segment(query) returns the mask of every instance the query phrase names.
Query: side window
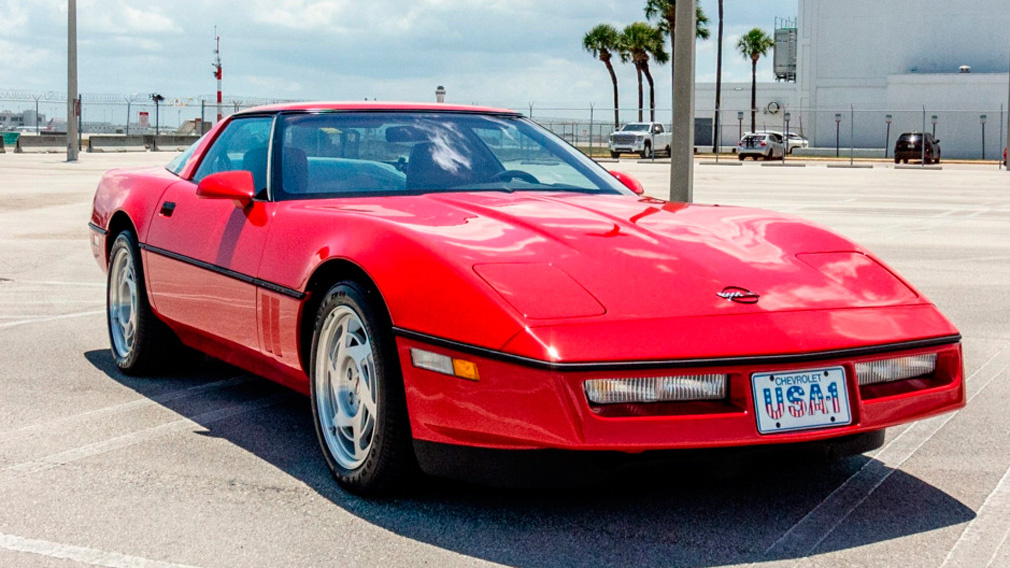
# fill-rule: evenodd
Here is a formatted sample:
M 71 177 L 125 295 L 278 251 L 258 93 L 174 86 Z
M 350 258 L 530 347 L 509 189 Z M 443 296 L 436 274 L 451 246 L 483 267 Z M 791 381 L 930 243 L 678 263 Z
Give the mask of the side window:
M 194 177 L 194 182 L 198 183 L 211 174 L 228 171 L 246 170 L 252 172 L 257 192 L 261 192 L 267 188 L 267 160 L 270 135 L 273 117 L 252 117 L 250 118 L 238 118 L 228 125 L 206 153 Z

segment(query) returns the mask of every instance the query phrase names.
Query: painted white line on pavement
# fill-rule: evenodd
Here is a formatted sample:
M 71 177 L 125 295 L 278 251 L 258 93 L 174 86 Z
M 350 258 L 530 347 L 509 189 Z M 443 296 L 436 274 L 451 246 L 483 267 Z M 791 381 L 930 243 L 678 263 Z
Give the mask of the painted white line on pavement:
M 92 283 L 72 282 L 50 281 L 20 281 L 16 280 L 12 282 L 8 282 L 8 284 L 23 284 L 38 285 L 61 286 L 76 286 L 95 287 L 106 288 L 106 283 Z
M 0 323 L 0 329 L 2 329 L 47 322 L 97 315 L 105 314 L 105 310 L 94 310 L 92 311 L 81 312 L 36 318 L 10 322 Z
M 0 432 L 0 445 L 12 441 L 23 441 L 26 433 L 35 430 L 44 429 L 68 422 L 127 412 L 138 409 L 169 402 L 199 394 L 206 391 L 238 385 L 253 380 L 252 376 L 237 376 L 231 378 L 173 391 L 151 397 L 139 399 L 90 411 L 62 417 L 45 422 L 28 425 L 16 429 Z
M 202 428 L 211 423 L 223 420 L 268 407 L 290 394 L 286 393 L 254 400 L 248 403 L 235 405 L 204 413 L 191 418 L 184 418 L 117 437 L 42 457 L 31 461 L 13 465 L 0 469 L 0 483 L 24 474 L 38 473 L 61 465 L 128 447 L 140 443 L 178 432 Z
M 1000 548 L 1010 532 L 1010 470 L 1009 468 L 998 484 L 986 499 L 976 516 L 966 527 L 958 540 L 947 556 L 941 568 L 978 568 L 991 566 L 995 560 Z
M 39 555 L 59 559 L 64 559 L 96 566 L 111 568 L 197 568 L 193 566 L 154 560 L 112 552 L 36 539 L 30 539 L 8 534 L 0 534 L 0 548 L 12 551 Z
M 958 411 L 915 423 L 886 445 L 858 471 L 851 476 L 786 532 L 765 551 L 765 556 L 772 558 L 799 559 L 792 566 L 798 566 L 804 557 L 810 554 L 858 507 L 903 464 L 959 413 Z M 1010 367 L 1010 363 L 1003 366 L 982 383 L 977 385 L 969 380 L 986 368 L 1000 355 L 1007 351 L 1006 346 L 990 358 L 966 380 L 969 402 Z

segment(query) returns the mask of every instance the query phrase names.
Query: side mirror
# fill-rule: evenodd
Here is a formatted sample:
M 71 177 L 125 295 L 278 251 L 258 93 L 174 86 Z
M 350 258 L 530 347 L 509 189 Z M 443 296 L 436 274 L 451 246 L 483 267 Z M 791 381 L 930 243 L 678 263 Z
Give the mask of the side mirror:
M 251 202 L 255 194 L 254 178 L 251 172 L 242 170 L 215 173 L 204 178 L 199 184 L 196 192 L 198 197 L 212 199 L 231 199 L 236 202 L 236 206 L 244 208 Z
M 638 195 L 644 195 L 645 192 L 644 187 L 637 179 L 630 175 L 619 171 L 611 171 L 610 173 L 620 182 Z

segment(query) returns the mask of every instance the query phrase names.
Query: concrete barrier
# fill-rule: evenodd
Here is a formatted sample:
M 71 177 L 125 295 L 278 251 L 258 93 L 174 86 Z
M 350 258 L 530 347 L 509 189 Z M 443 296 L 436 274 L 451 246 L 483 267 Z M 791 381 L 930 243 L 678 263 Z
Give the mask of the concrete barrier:
M 92 153 L 119 152 L 140 152 L 149 150 L 151 145 L 153 145 L 153 135 L 149 143 L 146 139 L 147 137 L 143 135 L 91 135 L 88 142 L 87 152 Z
M 836 148 L 832 147 L 830 148 L 795 148 L 792 152 L 791 156 L 796 157 L 809 157 L 832 158 L 836 157 Z M 852 156 L 857 159 L 863 159 L 884 158 L 884 148 L 855 148 L 852 152 Z M 841 147 L 838 153 L 840 158 L 848 158 L 850 155 L 850 149 L 845 147 Z
M 35 135 L 33 136 L 19 136 L 15 152 L 18 153 L 58 153 L 66 149 L 66 135 Z
M 145 145 L 156 151 L 183 151 L 199 139 L 199 136 L 165 135 L 156 136 L 150 135 L 144 135 Z

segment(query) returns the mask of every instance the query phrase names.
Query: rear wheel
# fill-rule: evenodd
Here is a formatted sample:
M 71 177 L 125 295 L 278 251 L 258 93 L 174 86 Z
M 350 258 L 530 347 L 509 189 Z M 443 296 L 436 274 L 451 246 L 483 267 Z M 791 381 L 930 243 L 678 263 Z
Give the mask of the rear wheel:
M 612 151 L 610 153 L 611 158 L 614 159 L 618 159 L 621 153 Z
M 143 270 L 136 238 L 131 230 L 125 230 L 116 236 L 111 248 L 107 284 L 107 319 L 112 355 L 117 367 L 126 374 L 137 376 L 175 368 L 199 360 L 200 354 L 182 345 L 173 332 L 153 313 L 148 300 Z
M 740 162 L 744 161 L 746 158 L 747 157 L 741 154 L 737 156 Z
M 672 151 L 671 146 L 667 145 L 665 149 L 666 156 L 672 158 Z
M 352 280 L 333 285 L 322 301 L 315 322 L 310 366 L 312 410 L 317 434 L 327 465 L 337 482 L 356 494 L 374 494 L 388 492 L 402 487 L 414 475 L 416 468 L 402 379 L 390 327 L 377 304 L 376 295 Z

